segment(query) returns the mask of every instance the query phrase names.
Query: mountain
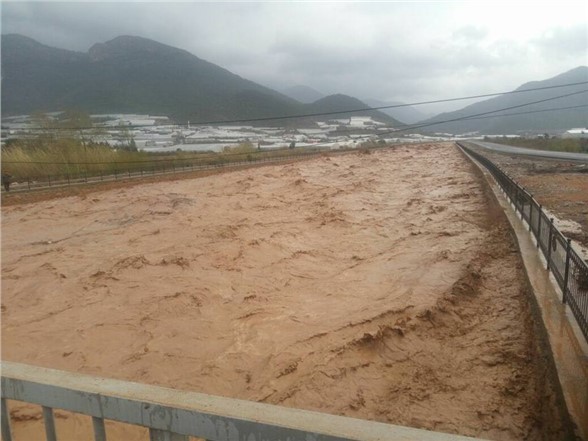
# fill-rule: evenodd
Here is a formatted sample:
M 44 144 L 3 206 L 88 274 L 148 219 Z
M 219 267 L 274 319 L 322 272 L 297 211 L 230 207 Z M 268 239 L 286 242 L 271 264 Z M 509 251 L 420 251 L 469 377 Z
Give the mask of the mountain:
M 283 94 L 298 101 L 302 103 L 306 103 L 310 104 L 320 99 L 325 97 L 325 95 L 318 91 L 310 87 L 302 85 L 298 85 L 282 90 Z
M 432 116 L 423 112 L 412 106 L 405 106 L 404 103 L 398 102 L 386 102 L 373 99 L 364 99 L 363 101 L 371 107 L 376 107 L 395 106 L 402 105 L 402 107 L 398 107 L 387 109 L 381 109 L 380 111 L 387 114 L 395 119 L 407 124 L 413 124 Z
M 320 99 L 310 104 L 306 105 L 307 113 L 326 113 L 337 112 L 326 117 L 330 119 L 339 119 L 348 118 L 352 116 L 368 116 L 375 120 L 392 125 L 398 126 L 403 124 L 382 112 L 376 110 L 372 110 L 360 112 L 346 112 L 346 110 L 353 109 L 367 109 L 369 106 L 356 98 L 341 94 L 335 94 Z
M 425 129 L 436 132 L 447 132 L 457 134 L 475 132 L 482 134 L 510 134 L 526 132 L 544 132 L 588 126 L 588 107 L 583 107 L 563 110 L 551 111 L 545 110 L 557 108 L 585 106 L 588 101 L 588 92 L 573 95 L 526 106 L 521 106 L 527 103 L 534 102 L 582 91 L 588 89 L 588 84 L 578 85 L 520 93 L 512 93 L 499 96 L 467 106 L 460 110 L 441 114 L 422 122 L 424 124 L 430 124 L 439 121 L 451 120 L 507 108 L 513 109 L 498 112 L 494 115 L 504 114 L 508 116 L 484 117 L 493 115 L 480 115 L 480 117 L 458 121 L 436 124 Z M 581 66 L 546 80 L 526 83 L 514 90 L 518 91 L 583 82 L 588 82 L 588 67 Z M 521 113 L 517 115 L 508 115 L 513 113 Z
M 201 59 L 183 50 L 140 37 L 124 36 L 92 46 L 87 53 L 77 52 L 49 47 L 27 37 L 15 34 L 2 35 L 1 47 L 2 63 L 2 114 L 9 115 L 76 109 L 92 113 L 145 113 L 166 115 L 179 122 L 221 121 L 296 115 L 310 112 L 306 106 L 284 95 L 234 74 L 223 68 Z

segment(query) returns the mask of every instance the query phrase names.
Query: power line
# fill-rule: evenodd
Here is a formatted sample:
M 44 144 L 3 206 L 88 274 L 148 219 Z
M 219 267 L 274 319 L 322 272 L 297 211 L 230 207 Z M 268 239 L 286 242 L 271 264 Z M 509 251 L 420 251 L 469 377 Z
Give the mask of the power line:
M 243 119 L 227 120 L 220 120 L 197 122 L 189 124 L 197 126 L 255 122 L 284 120 L 351 113 L 366 112 L 376 110 L 388 109 L 429 104 L 434 104 L 489 97 L 522 93 L 588 84 L 588 81 L 557 85 L 502 92 L 436 100 L 375 107 L 363 108 L 329 112 L 322 112 L 292 115 L 286 115 L 267 117 Z M 128 130 L 138 128 L 156 128 L 159 126 L 149 125 L 127 125 L 107 127 L 55 127 L 49 128 L 35 127 L 27 128 L 27 130 L 58 131 L 95 130 L 95 129 L 118 130 Z M 179 127 L 187 125 L 179 123 L 161 125 L 160 127 Z
M 576 95 L 588 92 L 588 89 L 558 96 L 535 101 L 494 110 L 460 117 L 451 119 L 431 122 L 423 124 L 419 124 L 407 127 L 400 127 L 397 129 L 378 133 L 374 135 L 368 135 L 356 139 L 356 140 L 365 139 L 369 139 L 374 136 L 381 137 L 383 136 L 416 129 L 426 127 L 448 123 L 472 119 L 476 119 L 480 117 L 493 117 L 506 116 L 504 115 L 498 115 L 486 116 L 491 114 L 523 107 L 567 97 Z M 530 111 L 527 113 L 533 113 L 537 111 Z M 518 114 L 523 114 L 528 112 L 521 112 Z
M 588 107 L 588 105 L 571 106 L 522 112 L 518 112 L 496 115 L 487 115 L 489 114 L 539 103 L 581 93 L 588 92 L 588 90 L 582 91 L 547 99 L 509 107 L 479 114 L 466 116 L 451 120 L 436 122 L 428 125 L 441 124 L 447 122 L 453 122 L 461 120 L 480 119 L 514 116 L 544 112 L 564 110 Z M 89 162 L 56 162 L 34 161 L 2 161 L 6 164 L 21 164 L 25 163 L 30 164 L 63 165 L 95 165 L 118 164 L 161 163 L 176 161 L 186 161 L 208 159 L 203 156 L 211 153 L 209 152 L 203 152 L 198 156 L 189 156 L 167 159 L 154 159 L 127 161 Z M 355 141 L 372 138 L 374 136 L 383 136 L 389 134 L 393 134 L 404 131 L 402 128 L 398 130 L 368 135 L 354 139 Z M 268 149 L 260 152 L 259 151 L 239 153 L 225 153 L 223 157 L 232 156 L 241 156 L 249 154 L 258 154 L 267 153 Z M 330 141 L 326 142 L 316 143 L 305 147 L 319 147 L 336 143 L 336 141 Z
M 474 120 L 492 118 L 511 116 L 531 114 L 538 113 L 553 111 L 566 110 L 582 108 L 588 107 L 588 103 L 584 105 L 573 106 L 545 109 L 532 111 L 520 112 L 516 112 L 497 115 L 491 115 L 476 117 L 470 117 L 466 120 Z
M 509 106 L 504 108 L 488 111 L 466 116 L 444 120 L 415 125 L 407 127 L 402 127 L 397 130 L 390 131 L 389 133 L 392 133 L 410 130 L 437 125 L 471 119 L 477 117 L 514 109 L 524 107 L 531 105 L 555 100 L 588 92 L 588 88 L 584 90 L 578 91 L 567 94 L 526 103 L 518 105 Z

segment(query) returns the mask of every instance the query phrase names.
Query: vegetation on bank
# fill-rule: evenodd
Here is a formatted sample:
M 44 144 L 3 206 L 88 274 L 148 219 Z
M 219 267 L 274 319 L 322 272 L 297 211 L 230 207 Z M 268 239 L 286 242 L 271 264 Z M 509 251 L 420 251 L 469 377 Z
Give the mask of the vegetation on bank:
M 30 180 L 44 181 L 49 180 L 57 180 L 77 177 L 109 175 L 143 171 L 147 173 L 171 169 L 186 169 L 248 161 L 255 161 L 307 153 L 319 149 L 307 148 L 296 148 L 294 152 L 291 148 L 262 150 L 247 142 L 233 146 L 225 147 L 222 152 L 195 152 L 177 151 L 150 153 L 124 147 L 114 148 L 106 144 L 85 141 L 70 137 L 48 139 L 39 137 L 34 139 L 14 140 L 2 148 L 1 156 L 2 164 L 2 173 L 11 175 L 15 181 Z
M 296 142 L 291 142 L 289 147 L 267 149 L 249 142 L 226 146 L 221 152 L 200 152 L 182 151 L 180 143 L 176 150 L 171 149 L 163 152 L 148 152 L 138 150 L 131 132 L 127 126 L 119 125 L 114 138 L 117 143 L 116 148 L 103 141 L 107 135 L 106 128 L 95 124 L 88 114 L 77 110 L 69 110 L 57 116 L 50 116 L 40 113 L 33 115 L 34 133 L 23 133 L 20 138 L 10 138 L 2 148 L 1 153 L 2 174 L 12 176 L 12 180 L 17 182 L 30 181 L 54 181 L 142 172 L 149 174 L 173 169 L 178 170 L 192 169 L 233 163 L 250 162 L 305 154 L 315 151 L 322 151 L 329 148 L 319 146 L 313 147 L 296 147 Z M 381 146 L 384 142 L 369 141 L 364 143 L 366 148 Z
M 549 134 L 541 137 L 531 139 L 531 138 L 494 137 L 485 137 L 484 141 L 515 146 L 541 150 L 558 151 L 580 153 L 588 153 L 588 139 L 584 138 L 563 138 L 549 137 Z

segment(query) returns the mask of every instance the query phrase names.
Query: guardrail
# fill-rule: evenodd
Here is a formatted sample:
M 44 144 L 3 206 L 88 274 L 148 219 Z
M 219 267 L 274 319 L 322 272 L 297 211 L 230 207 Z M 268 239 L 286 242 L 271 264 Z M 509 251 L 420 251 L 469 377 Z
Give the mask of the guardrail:
M 24 401 L 42 406 L 47 441 L 58 441 L 53 415 L 53 409 L 61 409 L 92 416 L 95 441 L 105 441 L 107 435 L 103 420 L 112 420 L 149 428 L 149 441 L 188 441 L 189 437 L 198 437 L 210 441 L 450 441 L 472 441 L 472 438 L 380 423 L 241 400 L 233 399 L 97 377 L 3 361 L 1 368 L 2 440 L 13 441 L 7 400 Z
M 467 153 L 487 168 L 513 205 L 515 210 L 527 224 L 547 262 L 547 269 L 551 271 L 557 283 L 563 294 L 562 300 L 564 304 L 568 304 L 584 336 L 588 342 L 588 265 L 571 246 L 571 239 L 565 237 L 554 225 L 553 218 L 549 218 L 543 209 L 542 205 L 535 200 L 532 195 L 489 159 L 458 142 L 457 145 Z

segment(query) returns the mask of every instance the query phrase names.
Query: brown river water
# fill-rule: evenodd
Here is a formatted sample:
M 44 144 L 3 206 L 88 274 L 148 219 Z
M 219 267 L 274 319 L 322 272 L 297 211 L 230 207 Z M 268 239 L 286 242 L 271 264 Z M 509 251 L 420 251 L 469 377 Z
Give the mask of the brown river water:
M 535 337 L 527 289 L 519 257 L 504 216 L 489 197 L 482 177 L 450 142 L 329 156 L 292 164 L 267 166 L 200 178 L 148 184 L 2 209 L 2 359 L 95 375 L 496 440 L 556 440 L 562 437 L 561 421 L 547 367 Z M 11 404 L 15 439 L 42 439 L 41 408 Z M 91 432 L 91 419 L 57 411 L 58 439 L 79 439 Z M 146 434 L 108 422 L 109 439 L 138 439 Z

